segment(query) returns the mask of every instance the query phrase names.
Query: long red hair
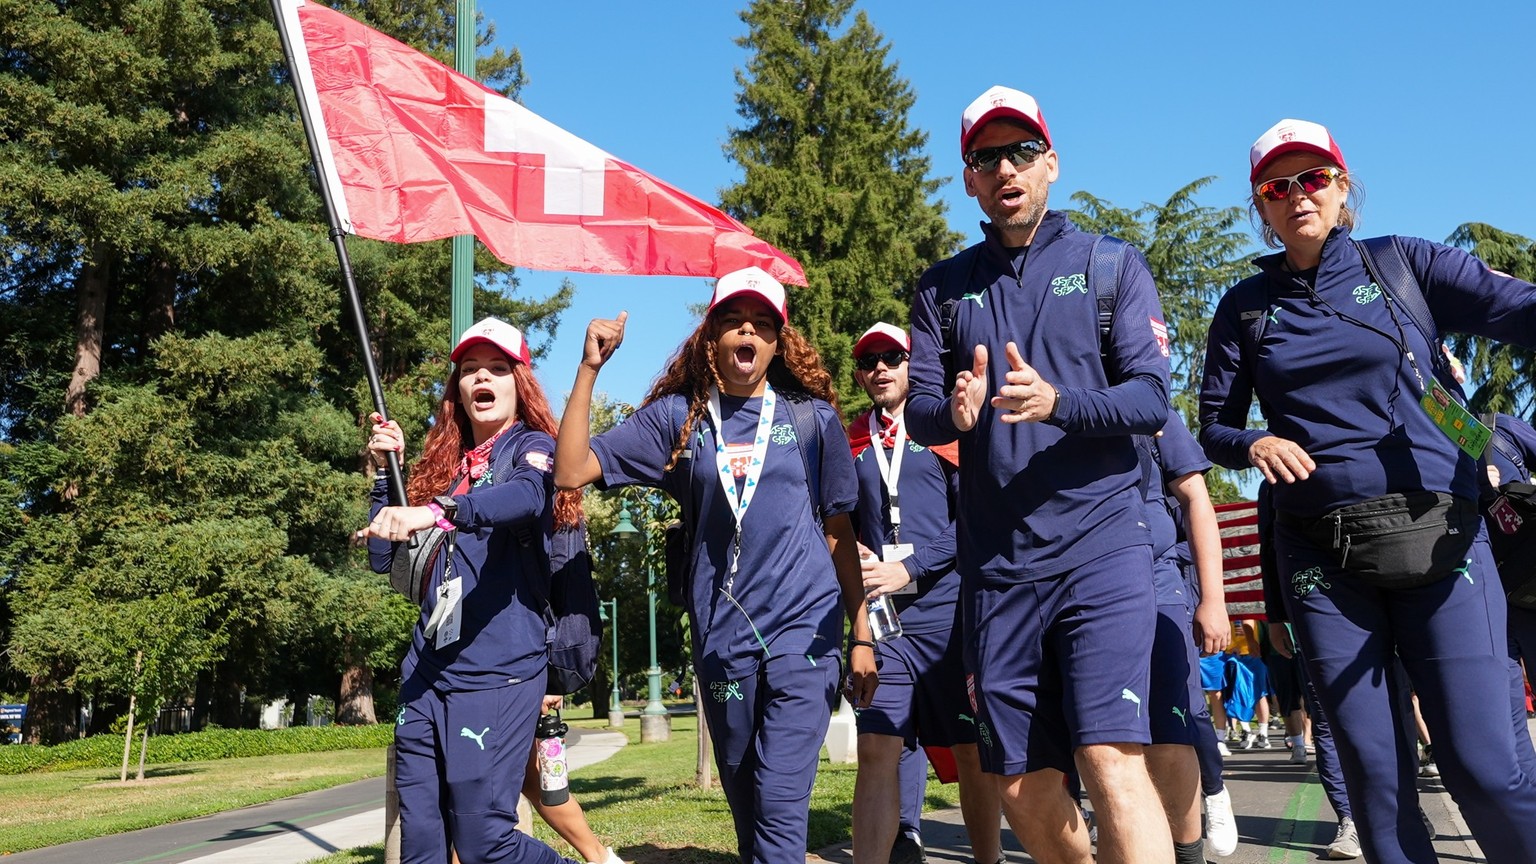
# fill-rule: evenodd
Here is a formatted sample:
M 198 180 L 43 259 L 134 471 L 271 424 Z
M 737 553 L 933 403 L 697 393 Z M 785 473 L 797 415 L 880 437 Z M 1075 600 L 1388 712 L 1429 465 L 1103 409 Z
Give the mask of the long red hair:
M 666 395 L 681 394 L 688 399 L 689 410 L 666 467 L 668 471 L 675 465 L 693 430 L 706 412 L 711 385 L 724 391 L 716 364 L 716 337 L 720 324 L 712 309 L 678 349 L 663 372 L 656 378 L 642 404 L 648 404 Z M 815 347 L 786 321 L 778 330 L 779 351 L 770 363 L 767 375 L 769 383 L 777 390 L 799 391 L 828 402 L 835 410 L 838 403 L 831 376 L 826 370 Z
M 411 468 L 406 497 L 411 505 L 420 506 L 447 489 L 454 479 L 466 451 L 474 446 L 472 429 L 467 414 L 459 400 L 460 370 L 455 363 L 445 385 L 442 399 L 424 443 L 422 456 Z M 517 399 L 516 419 L 528 427 L 556 437 L 558 427 L 544 391 L 528 365 L 512 360 L 512 373 Z M 554 504 L 556 526 L 567 527 L 579 524 L 582 518 L 582 490 L 568 490 L 557 493 Z

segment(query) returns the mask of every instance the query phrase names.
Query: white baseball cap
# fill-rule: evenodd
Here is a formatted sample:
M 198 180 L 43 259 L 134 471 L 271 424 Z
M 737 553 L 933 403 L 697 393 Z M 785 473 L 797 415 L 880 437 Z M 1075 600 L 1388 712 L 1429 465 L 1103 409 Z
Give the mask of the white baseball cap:
M 716 283 L 713 296 L 709 306 L 711 310 L 728 298 L 743 294 L 757 297 L 767 303 L 778 316 L 781 323 L 787 321 L 785 289 L 781 283 L 765 271 L 755 265 L 720 276 Z
M 910 351 L 910 340 L 908 334 L 902 329 L 880 321 L 861 334 L 853 349 L 853 355 L 856 359 L 869 351 L 877 351 L 886 345 L 905 351 Z
M 1311 152 L 1328 159 L 1347 172 L 1347 168 L 1341 150 L 1327 129 L 1319 124 L 1303 120 L 1283 119 L 1274 125 L 1256 140 L 1250 150 L 1250 183 L 1258 183 L 1261 173 L 1270 162 L 1282 155 L 1293 152 Z
M 529 365 L 531 359 L 527 344 L 520 330 L 511 324 L 492 317 L 487 317 L 465 330 L 451 354 L 450 359 L 456 363 L 469 348 L 479 343 L 490 343 L 515 360 Z
M 1010 118 L 1021 122 L 1040 135 L 1046 145 L 1051 147 L 1051 138 L 1038 104 L 1034 98 L 1021 91 L 998 85 L 990 88 L 967 106 L 962 115 L 961 128 L 961 155 L 971 151 L 970 142 L 989 121 L 1000 118 Z

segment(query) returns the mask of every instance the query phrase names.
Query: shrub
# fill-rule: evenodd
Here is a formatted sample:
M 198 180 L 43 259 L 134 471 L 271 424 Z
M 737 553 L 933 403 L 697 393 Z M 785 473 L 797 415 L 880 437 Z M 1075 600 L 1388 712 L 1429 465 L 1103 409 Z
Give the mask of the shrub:
M 295 727 L 272 730 L 211 729 L 201 732 L 150 737 L 146 763 L 163 764 L 258 756 L 384 747 L 393 741 L 394 729 L 392 723 L 366 726 Z M 123 740 L 121 735 L 99 735 L 54 746 L 15 745 L 0 747 L 0 774 L 10 775 L 35 771 L 118 766 L 122 761 Z M 138 738 L 136 734 L 133 759 L 137 760 Z

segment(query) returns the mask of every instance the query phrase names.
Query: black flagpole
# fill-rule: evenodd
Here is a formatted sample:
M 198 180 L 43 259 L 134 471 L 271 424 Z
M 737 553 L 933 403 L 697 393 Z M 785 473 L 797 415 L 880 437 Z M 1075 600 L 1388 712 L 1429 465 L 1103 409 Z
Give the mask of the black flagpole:
M 299 113 L 311 155 L 312 162 L 330 225 L 329 235 L 333 241 L 344 283 L 346 298 L 360 346 L 367 379 L 375 410 L 385 421 L 389 420 L 382 388 L 374 360 L 361 298 L 352 271 L 345 242 L 346 233 L 336 214 L 333 192 L 329 187 L 320 149 L 321 145 L 312 127 L 304 90 L 295 71 L 294 52 L 280 0 L 270 0 L 286 64 L 299 106 Z M 398 505 L 406 505 L 405 487 L 399 455 L 395 451 L 386 454 L 391 500 Z

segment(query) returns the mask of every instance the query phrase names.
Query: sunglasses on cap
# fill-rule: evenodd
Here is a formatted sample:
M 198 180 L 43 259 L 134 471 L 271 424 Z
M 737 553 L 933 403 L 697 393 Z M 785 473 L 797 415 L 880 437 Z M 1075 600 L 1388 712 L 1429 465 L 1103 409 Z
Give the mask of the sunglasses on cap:
M 1032 163 L 1049 150 L 1048 145 L 1039 140 L 1029 140 L 996 147 L 975 149 L 964 156 L 964 163 L 972 170 L 979 173 L 990 173 L 996 170 L 1001 161 L 1005 158 L 1017 169 Z
M 881 352 L 871 352 L 856 358 L 856 367 L 862 371 L 874 371 L 879 363 L 883 362 L 887 368 L 894 368 L 898 366 L 909 358 L 909 352 L 898 349 L 892 349 Z
M 1293 186 L 1298 186 L 1303 193 L 1310 195 L 1328 187 L 1344 176 L 1344 172 L 1336 167 L 1324 166 L 1306 170 L 1290 176 L 1273 178 L 1254 186 L 1254 193 L 1263 200 L 1272 202 L 1284 200 L 1292 194 Z

